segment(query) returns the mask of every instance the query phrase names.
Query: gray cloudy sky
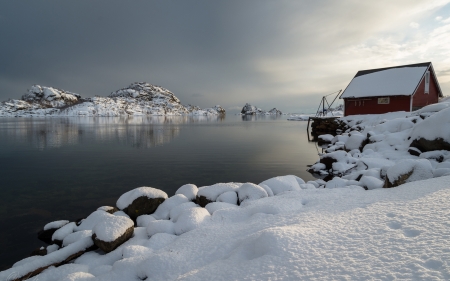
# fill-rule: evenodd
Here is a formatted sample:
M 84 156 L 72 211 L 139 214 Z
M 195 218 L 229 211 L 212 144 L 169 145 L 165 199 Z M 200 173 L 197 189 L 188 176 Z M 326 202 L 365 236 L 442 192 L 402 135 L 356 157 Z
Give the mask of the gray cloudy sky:
M 84 97 L 97 95 L 105 96 L 136 81 L 143 81 L 162 86 L 172 91 L 183 103 L 206 107 L 219 104 L 229 111 L 240 108 L 247 102 L 265 109 L 276 107 L 285 112 L 315 111 L 322 95 L 344 89 L 358 70 L 429 61 L 433 62 L 444 96 L 450 94 L 450 0 L 386 0 L 368 1 L 346 0 L 288 1 L 261 0 L 193 1 L 119 1 L 113 0 L 93 1 L 17 1 L 0 1 L 0 100 L 19 98 L 33 84 L 55 87 L 80 94 Z

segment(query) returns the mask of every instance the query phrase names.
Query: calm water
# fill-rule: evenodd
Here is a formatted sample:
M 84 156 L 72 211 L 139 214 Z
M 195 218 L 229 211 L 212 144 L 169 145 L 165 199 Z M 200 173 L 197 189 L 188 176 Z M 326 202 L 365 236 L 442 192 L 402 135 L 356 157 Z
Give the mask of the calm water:
M 200 186 L 223 182 L 259 182 L 278 175 L 294 174 L 306 180 L 314 179 L 306 170 L 306 165 L 314 163 L 318 159 L 316 145 L 307 141 L 306 122 L 290 122 L 283 117 L 277 118 L 264 117 L 243 119 L 239 116 L 227 116 L 226 118 L 184 117 L 75 118 L 0 118 L 0 174 L 1 184 L 0 213 L 0 270 L 25 257 L 35 248 L 45 245 L 37 239 L 36 233 L 48 222 L 60 219 L 75 220 L 86 216 L 100 206 L 113 205 L 122 193 L 140 186 L 149 186 L 161 189 L 172 195 L 182 184 L 193 183 Z

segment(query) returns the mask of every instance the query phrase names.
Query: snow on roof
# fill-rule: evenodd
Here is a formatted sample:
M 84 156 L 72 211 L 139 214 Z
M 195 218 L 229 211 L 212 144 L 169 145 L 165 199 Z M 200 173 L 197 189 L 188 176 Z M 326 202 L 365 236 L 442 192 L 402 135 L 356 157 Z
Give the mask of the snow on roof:
M 354 98 L 384 96 L 395 96 L 400 95 L 409 96 L 413 94 L 428 67 L 425 63 L 419 66 L 399 67 L 384 69 L 377 71 L 359 71 L 349 84 L 340 98 Z

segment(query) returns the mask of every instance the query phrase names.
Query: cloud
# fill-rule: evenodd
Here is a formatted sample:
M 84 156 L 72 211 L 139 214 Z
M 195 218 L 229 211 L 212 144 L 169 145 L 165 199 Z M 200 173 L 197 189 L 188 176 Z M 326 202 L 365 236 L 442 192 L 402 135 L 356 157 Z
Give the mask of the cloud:
M 436 61 L 435 69 L 448 69 L 445 46 L 448 34 L 443 21 L 437 23 L 432 19 L 435 11 L 450 1 L 381 0 L 377 1 L 331 0 L 303 1 L 236 1 L 185 1 L 178 3 L 153 1 L 130 3 L 114 0 L 98 0 L 87 6 L 76 1 L 60 4 L 55 11 L 50 3 L 35 3 L 25 6 L 6 1 L 0 5 L 0 10 L 7 10 L 12 20 L 8 27 L 0 25 L 0 32 L 6 44 L 0 44 L 2 63 L 0 70 L 0 100 L 19 97 L 33 83 L 56 87 L 79 93 L 83 96 L 106 95 L 135 81 L 145 81 L 165 87 L 179 97 L 182 103 L 209 107 L 216 104 L 229 108 L 242 107 L 247 101 L 261 108 L 278 108 L 285 112 L 294 112 L 301 108 L 316 108 L 322 95 L 344 88 L 358 70 L 421 61 Z M 444 29 L 423 32 L 430 20 Z M 411 29 L 408 24 L 421 22 L 420 29 Z M 42 20 L 34 20 L 38 12 Z M 443 42 L 427 42 L 439 39 Z
M 420 24 L 415 22 L 412 22 L 408 25 L 411 27 L 415 29 L 418 29 L 420 26 Z
M 436 17 L 435 18 L 436 21 L 441 21 L 443 17 L 442 16 L 438 16 Z

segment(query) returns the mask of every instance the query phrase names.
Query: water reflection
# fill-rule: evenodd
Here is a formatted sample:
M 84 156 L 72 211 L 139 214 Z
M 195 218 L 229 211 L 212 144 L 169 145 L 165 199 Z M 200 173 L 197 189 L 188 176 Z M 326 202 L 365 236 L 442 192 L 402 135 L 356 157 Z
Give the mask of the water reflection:
M 261 114 L 257 115 L 241 115 L 242 121 L 249 121 L 266 120 L 275 120 L 280 119 L 283 117 L 280 115 L 267 115 Z
M 6 134 L 6 138 L 13 143 L 23 142 L 26 141 L 34 147 L 43 150 L 49 148 L 57 148 L 68 145 L 74 145 L 86 142 L 112 142 L 137 148 L 149 148 L 161 145 L 170 141 L 179 136 L 182 124 L 189 123 L 220 122 L 224 120 L 224 116 L 147 116 L 127 117 L 93 117 L 47 118 L 17 118 L 6 120 L 0 124 L 0 129 Z

